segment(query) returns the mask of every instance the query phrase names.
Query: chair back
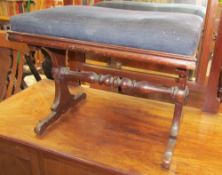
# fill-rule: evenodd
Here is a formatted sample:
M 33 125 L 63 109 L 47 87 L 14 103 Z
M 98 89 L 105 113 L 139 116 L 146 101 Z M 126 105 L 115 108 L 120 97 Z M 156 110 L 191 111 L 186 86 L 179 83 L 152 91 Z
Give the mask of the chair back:
M 24 57 L 25 53 L 29 53 L 26 45 L 8 41 L 6 39 L 6 33 L 2 31 L 0 33 L 0 101 L 1 101 L 10 96 L 20 91 L 23 78 L 23 73 Z

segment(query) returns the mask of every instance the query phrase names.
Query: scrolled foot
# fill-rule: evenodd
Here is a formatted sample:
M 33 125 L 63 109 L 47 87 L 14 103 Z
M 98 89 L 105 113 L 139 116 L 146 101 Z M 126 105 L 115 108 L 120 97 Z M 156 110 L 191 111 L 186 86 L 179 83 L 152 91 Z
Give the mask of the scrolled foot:
M 39 136 L 43 134 L 50 124 L 54 122 L 59 116 L 58 113 L 54 112 L 51 112 L 48 117 L 40 121 L 39 122 L 34 129 L 34 132 Z
M 82 100 L 86 98 L 86 94 L 84 93 L 80 93 L 73 96 L 70 101 L 66 101 L 66 103 L 62 103 L 58 105 L 57 106 L 56 108 L 52 108 L 52 112 L 49 115 L 49 116 L 44 119 L 40 121 L 39 122 L 34 129 L 34 131 L 36 134 L 36 135 L 40 136 L 45 132 L 47 128 L 59 118 L 60 118 L 62 114 L 66 112 L 69 108 L 78 103 Z

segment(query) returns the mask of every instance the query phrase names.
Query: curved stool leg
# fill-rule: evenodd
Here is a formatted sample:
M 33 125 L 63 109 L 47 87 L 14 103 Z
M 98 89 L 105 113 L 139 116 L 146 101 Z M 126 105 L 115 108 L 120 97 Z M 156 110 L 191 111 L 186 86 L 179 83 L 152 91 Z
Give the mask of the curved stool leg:
M 77 94 L 73 95 L 69 92 L 68 86 L 68 82 L 65 78 L 61 73 L 61 68 L 66 66 L 66 64 L 65 51 L 61 50 L 47 50 L 45 49 L 49 54 L 52 60 L 53 64 L 53 69 L 52 71 L 55 83 L 55 96 L 53 104 L 51 108 L 52 112 L 48 115 L 48 117 L 40 121 L 37 125 L 34 130 L 37 135 L 42 135 L 47 128 L 54 122 L 59 118 L 60 118 L 62 114 L 66 112 L 70 107 L 78 103 L 82 100 L 86 98 L 86 94 L 84 93 Z

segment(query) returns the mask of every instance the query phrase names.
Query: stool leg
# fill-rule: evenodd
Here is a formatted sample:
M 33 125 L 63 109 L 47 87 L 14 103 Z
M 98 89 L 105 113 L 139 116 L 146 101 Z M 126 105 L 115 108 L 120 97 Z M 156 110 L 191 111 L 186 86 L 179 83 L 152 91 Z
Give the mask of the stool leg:
M 182 116 L 182 112 L 183 104 L 177 103 L 175 105 L 175 109 L 172 124 L 170 131 L 170 135 L 168 141 L 167 147 L 164 156 L 163 167 L 168 169 L 170 166 L 174 150 L 176 144 L 177 138 L 179 131 L 181 118 Z
M 175 98 L 176 103 L 175 104 L 174 113 L 172 123 L 170 130 L 170 133 L 168 141 L 166 150 L 164 154 L 163 167 L 167 169 L 169 168 L 171 163 L 174 151 L 176 145 L 177 137 L 179 132 L 182 115 L 183 106 L 187 98 L 189 91 L 187 85 L 186 87 L 187 77 L 188 74 L 186 70 L 178 70 L 179 76 L 179 89 L 178 93 Z
M 55 83 L 55 96 L 53 104 L 51 108 L 51 112 L 48 117 L 40 121 L 37 125 L 34 130 L 37 135 L 42 135 L 47 128 L 54 122 L 59 118 L 60 118 L 62 114 L 66 112 L 70 107 L 76 104 L 87 97 L 85 93 L 83 93 L 72 95 L 69 91 L 68 86 L 68 82 L 62 74 L 61 76 L 61 68 L 66 66 L 65 51 L 59 50 L 47 50 L 52 60 L 53 64 L 53 75 Z

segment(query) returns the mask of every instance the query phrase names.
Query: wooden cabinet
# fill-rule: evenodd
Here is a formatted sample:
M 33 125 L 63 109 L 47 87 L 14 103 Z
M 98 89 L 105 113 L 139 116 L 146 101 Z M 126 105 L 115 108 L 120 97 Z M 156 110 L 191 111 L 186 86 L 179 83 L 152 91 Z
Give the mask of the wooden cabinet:
M 64 175 L 118 175 L 116 174 L 124 175 L 124 173 L 118 172 L 118 173 L 110 169 L 105 167 L 101 167 L 101 165 L 97 165 L 96 163 L 92 163 L 77 159 L 76 160 L 70 159 L 65 156 L 63 158 L 55 153 L 51 153 L 37 149 L 28 146 L 24 146 L 17 142 L 11 141 L 7 141 L 4 139 L 0 139 L 0 175 Z
M 11 142 L 6 141 L 2 139 L 0 139 L 0 175 L 39 175 L 39 163 L 37 158 L 37 154 L 33 151 L 32 152 L 29 148 L 16 144 L 14 144 Z
M 118 173 L 112 172 L 107 169 L 107 170 L 100 168 L 95 165 L 96 166 L 90 165 L 88 163 L 88 165 L 80 161 L 74 161 L 62 159 L 59 158 L 54 155 L 52 155 L 42 154 L 44 155 L 41 160 L 42 164 L 42 167 L 41 167 L 44 172 L 45 175 L 51 175 L 49 174 L 56 175 L 63 175 L 61 174 L 70 175 L 115 175 L 120 173 Z

